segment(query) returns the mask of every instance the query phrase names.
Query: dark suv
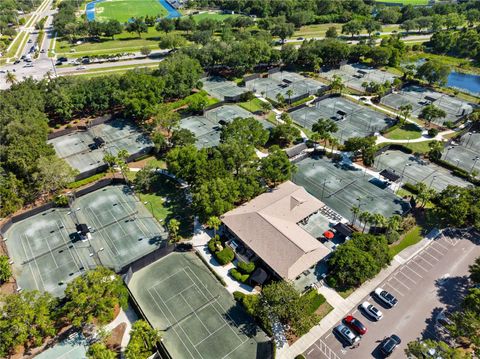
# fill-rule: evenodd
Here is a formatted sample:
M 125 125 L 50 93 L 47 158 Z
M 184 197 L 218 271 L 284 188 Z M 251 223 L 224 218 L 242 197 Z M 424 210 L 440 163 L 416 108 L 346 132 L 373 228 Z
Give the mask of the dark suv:
M 393 334 L 391 336 L 385 339 L 384 340 L 381 345 L 380 350 L 383 356 L 386 357 L 390 356 L 398 345 L 401 343 L 401 340 L 397 335 Z

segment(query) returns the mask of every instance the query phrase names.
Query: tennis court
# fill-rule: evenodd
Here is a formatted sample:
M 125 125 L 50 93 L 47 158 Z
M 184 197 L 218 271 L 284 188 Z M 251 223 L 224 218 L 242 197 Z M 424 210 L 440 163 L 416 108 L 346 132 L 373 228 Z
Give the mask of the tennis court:
M 365 137 L 373 134 L 393 125 L 395 121 L 391 118 L 379 112 L 353 102 L 341 97 L 329 97 L 318 102 L 312 107 L 308 106 L 289 113 L 294 121 L 303 127 L 310 129 L 321 118 L 334 120 L 338 127 L 338 131 L 334 135 L 342 143 L 349 138 L 354 137 Z
M 236 118 L 243 118 L 254 117 L 250 112 L 236 105 L 224 105 L 205 112 L 204 116 L 191 116 L 181 120 L 180 127 L 187 129 L 194 133 L 197 139 L 196 144 L 196 148 L 203 148 L 217 146 L 220 142 L 221 126 L 231 122 Z M 257 119 L 265 129 L 269 129 L 273 127 L 273 125 L 267 121 L 261 119 Z
M 468 187 L 470 183 L 462 179 L 451 174 L 449 170 L 428 161 L 400 151 L 393 151 L 389 150 L 376 157 L 375 166 L 379 171 L 386 169 L 390 170 L 400 176 L 400 182 L 415 184 L 422 182 L 439 192 L 444 189 L 449 185 L 453 185 L 461 187 Z
M 258 94 L 277 102 L 277 96 L 280 94 L 287 100 L 294 102 L 304 97 L 316 94 L 320 91 L 327 89 L 326 85 L 320 82 L 293 72 L 280 71 L 274 74 L 270 74 L 268 78 L 260 78 L 254 79 L 245 83 L 246 88 L 255 93 Z M 291 90 L 292 92 L 289 96 L 287 93 Z
M 396 76 L 388 72 L 379 70 L 360 64 L 346 64 L 337 69 L 330 70 L 322 73 L 320 75 L 332 80 L 334 76 L 339 76 L 342 80 L 344 85 L 358 91 L 363 92 L 366 90 L 361 86 L 365 82 L 373 82 L 382 84 L 388 81 L 392 83 Z
M 74 333 L 67 338 L 59 342 L 52 347 L 35 356 L 35 358 L 40 359 L 82 359 L 86 358 L 86 354 L 88 346 L 86 338 L 82 335 L 78 333 Z
M 472 132 L 468 132 L 457 141 L 450 146 L 445 148 L 442 157 L 442 159 L 451 163 L 469 172 L 476 171 L 480 173 L 480 133 Z
M 377 185 L 377 180 L 364 172 L 349 165 L 343 165 L 340 163 L 335 163 L 325 157 L 310 157 L 296 163 L 298 169 L 293 178 L 294 183 L 302 186 L 310 193 L 323 202 L 329 207 L 348 220 L 352 219 L 351 207 L 355 206 L 360 207 L 362 211 L 367 211 L 371 213 L 379 213 L 387 217 L 397 214 L 402 214 L 409 209 L 409 205 L 404 201 L 393 193 L 390 189 Z
M 163 342 L 172 358 L 209 359 L 232 358 L 238 359 L 263 358 L 272 358 L 271 346 L 267 337 L 226 290 L 209 271 L 199 258 L 193 253 L 174 253 L 167 256 L 133 273 L 128 286 L 134 298 L 151 324 L 162 332 Z
M 203 84 L 203 88 L 212 96 L 218 99 L 223 101 L 232 100 L 240 100 L 241 95 L 247 92 L 247 88 L 238 87 L 235 82 L 229 81 L 222 77 L 216 76 L 201 79 Z
M 9 255 L 13 261 L 13 271 L 18 284 L 23 289 L 47 291 L 56 296 L 62 296 L 67 283 L 84 272 L 98 265 L 104 265 L 117 271 L 128 264 L 165 244 L 167 236 L 165 232 L 150 215 L 146 209 L 129 190 L 125 185 L 106 187 L 78 198 L 72 205 L 73 211 L 66 208 L 56 208 L 48 210 L 12 225 L 4 235 Z M 76 223 L 86 223 L 91 229 L 92 240 L 82 241 L 77 232 Z
M 434 123 L 441 125 L 448 121 L 455 123 L 465 116 L 469 114 L 473 111 L 474 105 L 472 104 L 449 95 L 440 93 L 421 86 L 413 85 L 402 88 L 402 90 L 386 95 L 381 99 L 381 103 L 391 108 L 399 110 L 400 106 L 410 104 L 412 107 L 412 116 L 419 117 L 422 110 L 427 105 L 432 104 L 436 107 L 446 111 L 446 117 L 444 118 L 437 119 Z
M 152 146 L 150 139 L 137 128 L 134 124 L 127 120 L 115 119 L 99 125 L 89 127 L 87 131 L 79 131 L 52 139 L 48 141 L 54 148 L 58 156 L 64 159 L 74 168 L 82 173 L 104 165 L 103 158 L 106 153 L 110 153 L 116 155 L 120 150 L 125 149 L 129 154 L 133 154 L 141 152 L 148 152 Z M 104 145 L 100 147 L 96 145 L 94 138 L 100 138 L 105 141 Z

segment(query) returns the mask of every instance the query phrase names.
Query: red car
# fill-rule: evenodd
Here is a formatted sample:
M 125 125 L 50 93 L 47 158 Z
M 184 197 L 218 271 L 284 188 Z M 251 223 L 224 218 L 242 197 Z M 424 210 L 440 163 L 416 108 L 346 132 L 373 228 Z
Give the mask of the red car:
M 351 315 L 349 315 L 343 319 L 346 325 L 355 331 L 359 334 L 362 335 L 366 334 L 367 330 L 367 328 L 357 319 Z

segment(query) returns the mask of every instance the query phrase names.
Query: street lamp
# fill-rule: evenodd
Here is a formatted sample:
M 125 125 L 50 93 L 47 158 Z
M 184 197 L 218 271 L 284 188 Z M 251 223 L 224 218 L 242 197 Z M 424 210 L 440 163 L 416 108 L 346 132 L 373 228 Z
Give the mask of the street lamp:
M 454 146 L 451 146 L 447 148 L 447 150 L 444 160 L 447 161 L 447 158 L 450 150 L 454 148 Z
M 470 175 L 472 173 L 474 169 L 477 162 L 480 158 L 479 156 L 477 156 L 474 158 L 474 162 L 470 171 Z
M 407 166 L 409 167 L 413 165 L 413 164 L 406 162 L 402 171 L 401 175 L 401 179 L 403 182 L 404 173 Z
M 433 183 L 433 182 L 437 177 L 438 176 L 433 176 L 428 188 L 430 189 Z
M 465 146 L 466 147 L 467 147 L 473 134 L 477 132 L 475 131 L 469 132 L 469 137 Z

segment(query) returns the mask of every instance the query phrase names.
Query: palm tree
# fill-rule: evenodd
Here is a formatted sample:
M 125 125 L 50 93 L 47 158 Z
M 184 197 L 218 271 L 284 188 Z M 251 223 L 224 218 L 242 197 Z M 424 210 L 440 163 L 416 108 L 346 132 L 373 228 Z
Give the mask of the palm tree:
M 353 213 L 352 223 L 351 221 L 352 226 L 354 226 L 357 218 L 360 213 L 360 207 L 356 206 L 354 206 L 351 208 L 351 212 Z
M 361 212 L 359 215 L 359 219 L 361 223 L 363 223 L 362 233 L 364 233 L 366 226 L 366 225 L 370 223 L 372 219 L 372 214 L 368 213 L 370 212 L 364 211 L 366 212 Z
M 421 208 L 424 208 L 427 202 L 434 197 L 436 193 L 434 189 L 430 188 L 428 188 L 426 184 L 422 182 L 417 184 L 417 188 L 418 192 L 416 199 L 421 203 Z
M 383 228 L 385 227 L 387 223 L 387 219 L 382 214 L 378 213 L 374 213 L 372 216 L 372 221 L 375 226 L 376 227 Z
M 178 232 L 180 227 L 180 223 L 179 221 L 175 219 L 171 219 L 168 223 L 167 227 L 168 227 L 169 234 L 169 238 L 171 243 L 174 243 L 174 246 L 176 246 L 176 243 L 179 241 L 180 237 L 178 236 Z
M 114 167 L 117 163 L 117 157 L 110 153 L 106 153 L 103 158 L 103 162 L 104 162 L 108 165 L 109 169 L 109 171 L 113 174 L 115 173 L 115 169 Z
M 345 86 L 341 77 L 337 75 L 333 75 L 333 80 L 330 85 L 330 88 L 332 92 L 337 92 L 341 94 L 345 87 Z
M 332 136 L 329 139 L 329 143 L 331 146 L 332 154 L 334 150 L 339 144 L 340 146 L 340 141 L 336 138 Z
M 403 125 L 411 114 L 412 110 L 412 106 L 411 104 L 407 104 L 405 105 L 401 105 L 399 108 L 400 121 L 401 125 Z
M 15 74 L 13 72 L 9 71 L 7 71 L 6 76 L 6 80 L 5 78 L 6 83 L 13 85 L 14 84 L 17 82 L 17 78 Z
M 291 104 L 291 97 L 293 94 L 294 93 L 292 89 L 288 89 L 286 92 L 286 94 L 289 98 L 289 104 Z
M 402 220 L 401 216 L 397 215 L 395 215 L 387 219 L 386 228 L 387 226 L 387 233 L 390 233 L 398 230 L 402 221 Z
M 216 236 L 216 232 L 219 228 L 222 222 L 221 221 L 217 216 L 212 216 L 208 218 L 207 223 L 206 223 L 208 227 L 213 228 L 214 232 L 214 237 Z

